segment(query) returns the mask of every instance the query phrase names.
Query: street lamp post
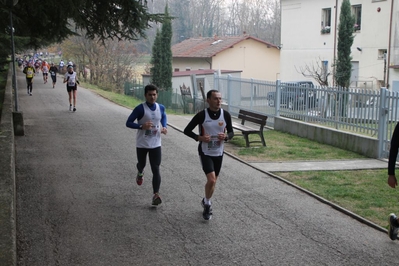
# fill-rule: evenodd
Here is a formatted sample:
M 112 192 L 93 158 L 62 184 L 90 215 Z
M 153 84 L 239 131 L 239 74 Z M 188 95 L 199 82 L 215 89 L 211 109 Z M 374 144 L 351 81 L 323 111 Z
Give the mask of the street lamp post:
M 12 87 L 14 91 L 15 109 L 13 113 L 13 117 L 14 133 L 15 136 L 23 136 L 24 134 L 24 126 L 22 113 L 18 111 L 18 95 L 16 83 L 15 57 L 14 37 L 13 18 L 13 11 L 12 13 L 13 8 L 18 2 L 18 0 L 7 0 L 7 2 L 10 12 L 10 23 L 11 45 L 11 49 L 12 71 Z
M 14 37 L 13 18 L 13 14 L 12 10 L 14 6 L 18 3 L 18 0 L 9 0 L 8 5 L 9 3 L 10 13 L 10 24 L 11 44 L 11 50 L 12 70 L 12 85 L 14 93 L 15 107 L 15 111 L 18 112 L 18 96 L 16 83 L 16 79 L 15 60 L 15 54 Z

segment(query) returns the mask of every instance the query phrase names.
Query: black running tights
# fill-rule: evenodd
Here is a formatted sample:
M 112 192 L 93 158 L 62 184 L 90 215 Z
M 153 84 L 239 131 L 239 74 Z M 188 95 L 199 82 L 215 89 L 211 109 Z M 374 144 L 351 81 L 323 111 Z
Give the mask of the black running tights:
M 160 172 L 161 156 L 161 147 L 158 147 L 153 149 L 141 148 L 136 148 L 138 162 L 137 165 L 137 170 L 141 173 L 142 173 L 146 165 L 146 161 L 147 153 L 149 154 L 149 160 L 153 176 L 152 183 L 153 187 L 153 191 L 154 193 L 158 193 L 160 188 L 161 180 Z

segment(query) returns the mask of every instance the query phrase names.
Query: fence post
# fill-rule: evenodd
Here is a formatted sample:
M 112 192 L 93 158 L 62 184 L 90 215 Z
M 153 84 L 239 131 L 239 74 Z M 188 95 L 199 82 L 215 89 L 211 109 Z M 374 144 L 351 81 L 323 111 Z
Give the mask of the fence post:
M 378 158 L 382 158 L 383 157 L 384 149 L 384 143 L 386 135 L 387 130 L 388 114 L 387 93 L 389 93 L 387 89 L 385 88 L 381 88 L 380 91 L 380 105 L 379 112 L 378 133 Z
M 255 88 L 254 84 L 254 80 L 255 79 L 251 78 L 251 82 L 250 97 L 250 110 L 253 110 L 253 104 L 254 98 L 254 94 L 256 94 L 255 89 L 253 88 Z M 255 96 L 256 98 L 256 95 Z
M 218 81 L 219 83 L 219 78 L 216 72 L 215 72 L 213 76 L 214 80 L 213 79 L 214 88 L 215 90 L 219 90 L 219 86 Z
M 279 114 L 280 109 L 281 93 L 281 80 L 277 80 L 276 82 L 275 99 L 274 106 L 275 104 L 275 115 L 276 117 L 280 116 L 280 112 Z
M 189 75 L 191 76 L 191 82 L 193 90 L 193 107 L 194 113 L 197 113 L 197 92 L 198 94 L 197 88 L 196 75 L 194 74 Z
M 232 85 L 231 76 L 232 78 L 231 74 L 228 74 L 227 77 L 227 92 L 228 96 L 227 94 L 228 106 L 228 112 L 232 113 L 231 112 L 231 107 L 232 101 L 231 97 L 232 93 Z

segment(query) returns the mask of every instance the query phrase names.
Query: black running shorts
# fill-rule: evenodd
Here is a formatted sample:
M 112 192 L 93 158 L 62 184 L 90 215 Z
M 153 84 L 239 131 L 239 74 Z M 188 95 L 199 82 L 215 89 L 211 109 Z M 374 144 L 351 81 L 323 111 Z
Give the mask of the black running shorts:
M 68 86 L 67 84 L 67 91 L 70 92 L 76 90 L 77 90 L 77 86 L 75 83 L 75 86 Z
M 202 154 L 201 156 L 200 154 L 200 159 L 202 166 L 202 168 L 204 172 L 206 175 L 212 172 L 215 172 L 215 175 L 218 176 L 220 172 L 222 164 L 223 156 L 209 156 Z

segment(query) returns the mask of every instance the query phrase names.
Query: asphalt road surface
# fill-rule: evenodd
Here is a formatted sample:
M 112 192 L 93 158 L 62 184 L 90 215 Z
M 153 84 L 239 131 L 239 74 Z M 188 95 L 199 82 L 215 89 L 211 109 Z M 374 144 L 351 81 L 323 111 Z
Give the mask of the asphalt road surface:
M 157 208 L 151 208 L 152 189 L 150 169 L 147 165 L 143 186 L 137 186 L 135 180 L 135 131 L 124 127 L 131 110 L 112 103 L 90 91 L 79 87 L 77 113 L 69 112 L 66 88 L 59 82 L 54 90 L 50 84 L 42 84 L 40 73 L 36 76 L 32 96 L 26 94 L 24 77 L 18 73 L 19 105 L 24 117 L 25 136 L 16 138 L 17 212 L 17 225 L 18 265 L 260 265 L 395 265 L 399 262 L 398 242 L 390 241 L 388 236 L 345 215 L 301 192 L 229 157 L 224 156 L 224 164 L 213 199 L 213 220 L 203 221 L 200 202 L 204 192 L 205 177 L 201 169 L 195 141 L 170 127 L 167 135 L 163 136 L 162 181 L 161 187 L 162 205 Z

